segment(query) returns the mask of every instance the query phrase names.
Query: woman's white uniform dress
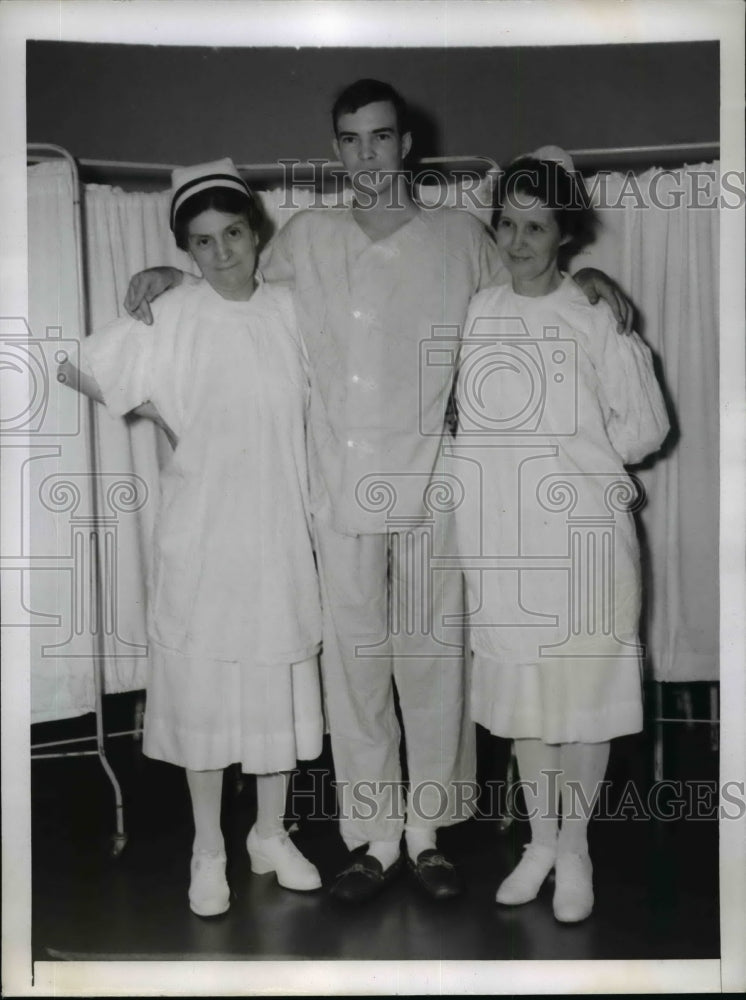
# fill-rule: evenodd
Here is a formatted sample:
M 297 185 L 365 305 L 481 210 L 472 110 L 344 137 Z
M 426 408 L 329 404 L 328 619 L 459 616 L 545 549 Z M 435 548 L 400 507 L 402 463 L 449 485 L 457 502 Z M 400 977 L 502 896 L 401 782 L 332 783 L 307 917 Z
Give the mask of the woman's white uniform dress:
M 308 379 L 289 290 L 261 284 L 249 301 L 227 301 L 204 281 L 174 289 L 154 302 L 154 327 L 123 318 L 83 343 L 81 363 L 96 377 L 109 412 L 117 417 L 150 399 L 178 437 L 178 445 L 162 473 L 151 561 L 148 616 L 150 663 L 143 749 L 147 755 L 195 770 L 219 769 L 237 761 L 250 774 L 293 769 L 298 758 L 313 759 L 320 753 L 323 728 L 316 655 L 320 644 L 320 602 L 310 535 L 305 429 Z
M 466 577 L 473 666 L 472 717 L 496 735 L 512 738 L 538 738 L 547 743 L 597 742 L 642 729 L 642 716 L 638 624 L 641 602 L 639 552 L 633 515 L 624 507 L 634 493 L 623 465 L 638 462 L 661 445 L 669 428 L 664 401 L 654 374 L 650 352 L 637 335 L 620 336 L 606 304 L 592 305 L 569 277 L 557 290 L 543 297 L 518 296 L 509 285 L 488 289 L 473 298 L 464 334 L 458 383 L 459 429 L 453 452 L 454 468 L 464 487 L 464 498 L 457 512 L 460 551 Z

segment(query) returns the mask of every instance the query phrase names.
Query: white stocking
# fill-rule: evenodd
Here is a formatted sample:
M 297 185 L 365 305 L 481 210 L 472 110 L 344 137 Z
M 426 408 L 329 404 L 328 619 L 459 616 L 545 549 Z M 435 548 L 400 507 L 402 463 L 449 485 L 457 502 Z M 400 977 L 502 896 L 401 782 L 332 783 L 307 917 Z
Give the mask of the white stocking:
M 586 854 L 588 849 L 587 829 L 590 816 L 608 765 L 610 745 L 608 741 L 599 743 L 572 743 L 562 744 L 560 750 L 560 765 L 563 773 L 561 778 L 560 789 L 562 801 L 562 823 L 558 845 L 558 853 Z
M 284 835 L 285 831 L 284 821 L 290 772 L 281 772 L 256 776 L 257 802 L 257 817 L 255 827 L 257 834 L 262 840 Z
M 186 769 L 186 777 L 191 799 L 195 829 L 194 849 L 215 852 L 224 850 L 224 842 L 220 822 L 220 818 L 223 782 L 223 770 L 197 771 Z
M 560 757 L 560 746 L 546 744 L 541 739 L 516 739 L 514 744 L 520 779 L 530 823 L 532 838 L 532 843 L 553 847 L 556 841 L 558 825 L 558 800 Z M 536 791 L 526 786 L 526 782 L 535 783 Z

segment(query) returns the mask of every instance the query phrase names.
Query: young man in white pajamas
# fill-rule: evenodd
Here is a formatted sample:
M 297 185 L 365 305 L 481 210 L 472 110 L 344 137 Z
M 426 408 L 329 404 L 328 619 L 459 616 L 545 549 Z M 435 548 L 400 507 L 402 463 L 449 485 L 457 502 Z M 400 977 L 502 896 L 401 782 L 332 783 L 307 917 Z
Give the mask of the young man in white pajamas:
M 317 553 L 324 608 L 322 670 L 340 808 L 340 831 L 353 856 L 331 887 L 332 896 L 353 903 L 372 898 L 400 872 L 402 831 L 411 873 L 433 899 L 451 898 L 462 890 L 460 875 L 436 845 L 436 828 L 469 818 L 475 779 L 474 727 L 466 703 L 462 626 L 463 584 L 459 569 L 431 570 L 427 557 L 455 555 L 454 518 L 445 497 L 450 483 L 437 470 L 456 358 L 432 367 L 421 361 L 422 347 L 440 327 L 461 328 L 473 293 L 503 278 L 492 234 L 472 214 L 452 209 L 424 209 L 414 202 L 402 167 L 412 144 L 403 100 L 388 84 L 362 79 L 344 90 L 333 107 L 334 149 L 349 175 L 356 196 L 351 208 L 298 212 L 273 239 L 260 265 L 266 281 L 291 281 L 311 368 L 310 453 Z M 626 306 L 602 274 L 587 271 L 580 279 L 590 299 L 602 294 L 624 319 Z M 140 300 L 164 289 L 156 277 L 131 289 L 126 303 L 131 312 L 145 318 L 150 310 Z M 394 683 L 404 730 L 408 784 L 403 796 L 400 729 L 395 708 Z

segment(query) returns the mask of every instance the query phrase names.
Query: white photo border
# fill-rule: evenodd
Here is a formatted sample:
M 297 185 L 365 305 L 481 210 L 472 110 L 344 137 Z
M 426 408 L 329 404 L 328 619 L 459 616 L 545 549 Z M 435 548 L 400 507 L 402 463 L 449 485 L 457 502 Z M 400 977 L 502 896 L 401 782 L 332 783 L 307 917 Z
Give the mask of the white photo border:
M 25 161 L 25 43 L 30 39 L 134 44 L 234 46 L 232 20 L 249 9 L 252 16 L 251 46 L 510 46 L 719 40 L 721 57 L 721 169 L 744 171 L 744 9 L 739 0 L 482 0 L 377 0 L 357 2 L 309 0 L 178 0 L 11 0 L 0 5 L 0 119 L 3 128 L 0 157 L 1 315 L 27 316 Z M 28 662 L 29 646 L 21 628 L 3 637 L 5 668 L 2 673 L 3 957 L 3 989 L 6 996 L 172 995 L 373 994 L 636 992 L 712 992 L 746 990 L 746 822 L 731 821 L 720 824 L 721 959 L 704 961 L 554 962 L 145 962 L 35 963 L 35 980 L 31 979 L 29 672 L 8 669 L 8 663 Z M 744 781 L 746 694 L 744 639 L 744 498 L 746 494 L 744 432 L 744 209 L 721 212 L 721 329 L 721 425 L 721 781 Z M 3 539 L 19 527 L 3 521 Z

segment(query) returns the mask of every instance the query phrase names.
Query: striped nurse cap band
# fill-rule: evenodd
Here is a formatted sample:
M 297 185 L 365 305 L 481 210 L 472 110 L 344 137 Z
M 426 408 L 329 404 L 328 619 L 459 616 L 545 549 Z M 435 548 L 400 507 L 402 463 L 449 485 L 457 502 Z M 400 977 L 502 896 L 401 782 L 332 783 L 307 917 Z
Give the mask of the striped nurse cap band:
M 224 158 L 219 160 L 187 167 L 176 168 L 172 173 L 172 194 L 170 212 L 170 229 L 174 231 L 176 214 L 181 206 L 189 199 L 202 191 L 213 188 L 224 188 L 238 191 L 250 198 L 251 194 L 247 186 L 230 158 Z

